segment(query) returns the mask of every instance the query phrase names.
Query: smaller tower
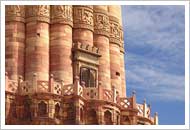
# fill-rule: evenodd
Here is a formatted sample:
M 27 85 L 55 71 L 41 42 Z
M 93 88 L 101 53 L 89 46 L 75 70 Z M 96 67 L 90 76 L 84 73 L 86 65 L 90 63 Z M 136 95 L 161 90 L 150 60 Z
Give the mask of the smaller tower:
M 25 79 L 31 81 L 32 81 L 33 74 L 36 73 L 37 75 L 37 79 L 39 80 L 43 80 L 48 81 L 49 79 L 49 32 L 50 12 L 50 6 L 48 5 L 27 5 L 26 8 L 26 42 L 25 65 Z
M 121 81 L 121 77 L 120 60 L 120 44 L 119 29 L 120 26 L 119 23 L 121 15 L 121 7 L 118 5 L 110 5 L 108 9 L 109 11 L 110 30 L 110 39 L 109 43 L 110 51 L 110 62 L 111 80 L 111 86 L 116 88 L 117 93 L 121 96 L 122 94 Z

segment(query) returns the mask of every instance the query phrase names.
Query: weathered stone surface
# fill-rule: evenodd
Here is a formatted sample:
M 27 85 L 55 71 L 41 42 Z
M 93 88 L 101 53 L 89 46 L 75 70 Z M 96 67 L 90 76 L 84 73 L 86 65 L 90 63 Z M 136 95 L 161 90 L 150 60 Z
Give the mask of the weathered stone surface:
M 72 84 L 73 82 L 73 77 L 72 58 L 72 30 L 71 26 L 65 23 L 55 24 L 57 23 L 53 24 L 52 23 L 50 30 L 50 72 L 55 75 L 55 79 L 62 80 L 63 80 L 65 84 Z
M 99 69 L 98 79 L 100 82 L 101 80 L 103 84 L 102 86 L 107 89 L 111 90 L 110 81 L 110 61 L 109 46 L 109 38 L 108 38 L 105 36 L 101 35 L 97 34 L 99 35 L 94 35 L 94 45 L 99 48 L 101 56 L 99 60 L 99 64 L 100 64 L 98 69 Z
M 26 26 L 26 43 L 25 66 L 25 79 L 28 80 L 32 80 L 33 74 L 34 73 L 36 73 L 39 80 L 48 80 L 49 78 L 49 24 L 45 22 L 48 22 L 46 21 L 40 21 L 36 22 L 36 18 L 36 17 L 40 16 L 49 16 L 45 10 L 44 12 L 46 12 L 45 14 L 41 13 L 38 12 L 39 9 L 43 13 L 43 9 L 47 9 L 49 7 L 40 6 L 36 7 L 36 6 L 29 7 L 29 10 L 34 9 L 36 9 L 36 13 L 33 13 L 33 15 L 29 14 L 28 15 L 29 18 L 33 17 L 35 20 L 33 21 L 27 21 Z M 39 8 L 41 7 L 42 9 Z
M 107 10 L 107 6 L 94 6 L 94 34 L 98 34 L 107 36 L 108 38 L 109 36 L 110 31 L 109 18 Z
M 85 6 L 75 5 L 77 6 L 73 6 L 74 8 L 73 7 L 74 22 L 73 20 L 74 24 L 74 28 L 81 28 L 88 29 L 92 31 L 94 30 L 93 27 L 94 29 L 93 24 L 94 26 L 93 19 L 93 6 Z
M 73 29 L 74 27 L 73 32 L 73 42 L 75 43 L 80 42 L 86 44 L 93 45 L 93 32 L 94 28 L 93 15 L 93 6 L 85 6 L 75 5 L 77 6 L 73 6 L 73 25 L 74 23 Z
M 51 8 L 51 24 L 55 23 L 59 23 L 66 24 L 72 26 L 73 26 L 73 15 L 72 6 L 70 5 L 52 5 Z
M 25 26 L 23 22 L 21 21 L 19 22 L 15 20 L 13 20 L 11 21 L 6 23 L 5 28 L 5 50 L 6 48 L 5 55 L 5 71 L 8 72 L 9 76 L 10 76 L 9 78 L 14 80 L 18 80 L 19 75 L 24 76 L 24 65 L 25 41 Z M 11 16 L 10 14 L 9 16 Z
M 25 22 L 25 6 L 23 5 L 6 5 L 5 7 L 6 17 L 5 18 L 6 22 L 12 21 Z
M 26 22 L 38 21 L 45 22 L 49 23 L 50 21 L 50 6 L 48 5 L 29 5 L 25 6 L 26 8 Z

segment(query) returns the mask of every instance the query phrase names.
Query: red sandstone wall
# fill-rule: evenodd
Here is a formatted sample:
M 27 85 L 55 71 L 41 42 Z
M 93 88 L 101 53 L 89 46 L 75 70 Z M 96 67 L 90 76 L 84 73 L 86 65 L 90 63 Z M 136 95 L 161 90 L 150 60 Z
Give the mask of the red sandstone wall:
M 54 74 L 55 79 L 62 80 L 64 81 L 64 84 L 72 84 L 73 82 L 73 77 L 72 58 L 72 29 L 73 21 L 72 10 L 72 6 L 58 5 L 54 6 L 51 6 L 51 18 L 50 37 L 50 73 Z
M 79 42 L 86 44 L 93 45 L 93 31 L 94 29 L 93 24 L 94 26 L 93 19 L 93 6 L 85 6 L 75 5 L 77 6 L 73 6 L 73 24 L 74 22 L 73 31 L 73 41 L 74 43 Z
M 5 50 L 6 48 L 5 55 L 5 71 L 8 72 L 9 78 L 17 81 L 19 76 L 24 76 L 24 58 L 25 40 L 25 7 L 21 5 L 12 5 L 10 6 L 6 6 L 5 8 L 6 12 L 6 16 L 5 33 Z
M 50 6 L 43 5 L 33 6 L 30 5 L 26 6 L 26 44 L 25 67 L 25 76 L 26 80 L 32 80 L 33 73 L 36 73 L 37 75 L 38 80 L 46 80 L 46 82 L 49 78 L 49 32 L 50 10 Z
M 94 45 L 99 48 L 101 56 L 99 59 L 98 78 L 98 80 L 102 82 L 103 89 L 104 88 L 111 90 L 110 79 L 110 61 L 109 44 L 109 22 L 108 11 L 108 7 L 106 6 L 94 6 L 94 16 L 95 26 L 94 39 Z
M 112 5 L 114 6 L 109 6 L 108 10 L 109 10 L 110 27 L 110 63 L 111 79 L 111 85 L 112 87 L 113 85 L 121 96 L 122 91 L 121 88 L 121 78 L 120 61 L 120 43 L 119 38 L 120 40 L 119 33 L 119 27 L 120 13 L 121 7 L 118 5 Z

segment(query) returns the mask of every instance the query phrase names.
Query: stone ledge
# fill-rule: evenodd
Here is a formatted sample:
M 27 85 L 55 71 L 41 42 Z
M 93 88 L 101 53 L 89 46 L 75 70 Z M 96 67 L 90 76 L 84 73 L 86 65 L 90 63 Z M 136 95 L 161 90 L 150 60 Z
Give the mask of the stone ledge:
M 87 44 L 82 44 L 84 43 L 76 42 L 78 43 L 74 43 L 73 49 L 76 50 L 78 50 L 86 52 L 97 56 L 100 57 L 101 55 L 99 51 L 99 48 L 95 47 L 96 46 L 91 46 Z

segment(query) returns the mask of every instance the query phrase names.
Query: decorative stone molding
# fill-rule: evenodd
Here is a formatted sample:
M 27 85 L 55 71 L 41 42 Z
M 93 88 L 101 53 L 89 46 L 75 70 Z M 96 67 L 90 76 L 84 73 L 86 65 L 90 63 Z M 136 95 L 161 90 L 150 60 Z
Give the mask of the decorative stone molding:
M 88 29 L 92 31 L 94 30 L 93 25 L 94 27 L 93 18 L 93 7 L 89 6 L 72 6 L 74 7 L 73 12 L 73 18 L 74 18 L 73 20 L 74 24 L 74 28 L 81 28 Z
M 104 35 L 108 37 L 109 37 L 110 29 L 109 20 L 109 16 L 108 16 L 106 11 L 102 10 L 94 10 L 94 33 L 97 34 Z
M 124 54 L 125 53 L 124 46 L 124 45 L 120 47 L 120 52 Z
M 119 23 L 119 19 L 115 18 L 117 17 L 109 16 L 110 24 L 110 43 L 114 43 L 119 45 L 120 47 L 120 32 Z
M 120 52 L 124 53 L 124 41 L 123 34 L 123 30 L 122 26 L 119 27 L 119 31 L 120 43 Z
M 6 5 L 5 8 L 6 15 L 4 16 L 6 16 L 5 21 L 6 19 L 6 22 L 12 21 L 25 22 L 25 6 L 23 5 Z
M 99 48 L 98 48 L 94 46 L 92 46 L 78 42 L 76 43 L 75 43 L 73 47 L 75 49 L 73 50 L 78 50 L 91 54 L 95 55 L 100 56 Z
M 50 21 L 50 6 L 48 5 L 29 5 L 27 6 L 26 7 L 26 22 L 36 21 L 40 21 L 49 23 Z
M 101 55 L 99 51 L 99 49 L 94 46 L 87 45 L 79 42 L 77 43 L 75 43 L 73 47 L 74 57 L 73 55 L 73 60 L 76 61 L 80 61 L 80 62 L 96 66 L 99 65 L 99 57 L 101 57 Z
M 56 23 L 60 23 L 67 24 L 71 26 L 73 26 L 73 18 L 72 5 L 52 5 L 51 8 L 51 24 Z
M 119 26 L 119 34 L 121 45 L 124 41 L 123 30 L 122 26 Z
M 113 21 L 119 24 L 119 19 L 113 16 L 109 16 L 109 20 L 112 21 Z M 119 25 L 118 24 L 118 26 L 119 26 Z

